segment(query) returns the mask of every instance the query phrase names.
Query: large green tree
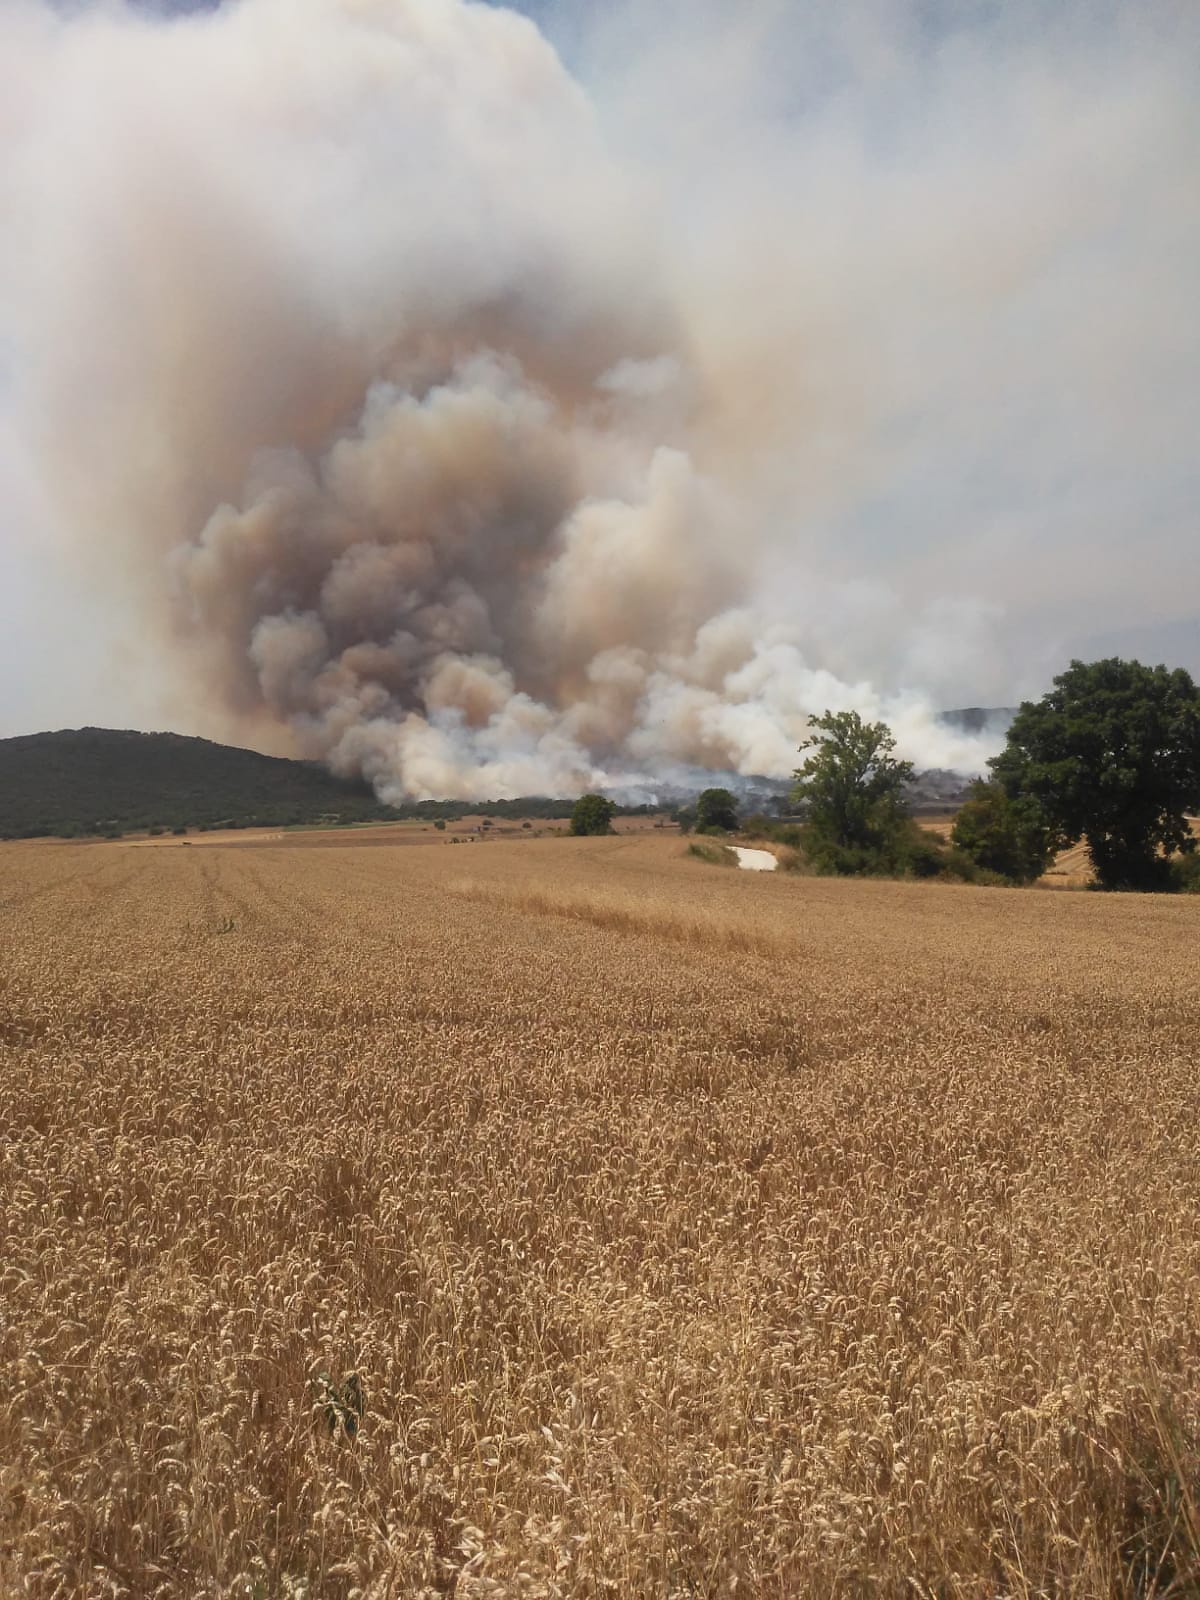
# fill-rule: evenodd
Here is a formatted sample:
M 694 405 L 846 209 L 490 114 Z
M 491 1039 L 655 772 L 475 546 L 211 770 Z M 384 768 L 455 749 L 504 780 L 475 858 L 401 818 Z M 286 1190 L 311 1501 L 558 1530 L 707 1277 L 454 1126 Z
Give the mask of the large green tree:
M 904 790 L 912 775 L 912 763 L 894 758 L 895 738 L 885 724 L 864 722 L 857 712 L 826 712 L 810 720 L 810 737 L 799 749 L 811 752 L 796 773 L 791 797 L 807 822 L 805 850 L 817 864 L 838 872 L 863 872 L 897 870 L 909 832 L 909 815 Z
M 1168 859 L 1172 852 L 1196 848 L 1185 815 L 1200 808 L 1200 692 L 1187 672 L 1112 658 L 1092 663 L 1073 661 L 1039 703 L 1023 703 L 1010 729 L 1006 749 L 990 764 L 1009 798 L 1036 802 L 1047 821 L 1051 846 L 1061 849 L 1085 839 L 1098 882 L 1105 888 L 1160 888 L 1169 882 Z
M 738 810 L 736 797 L 727 789 L 714 787 L 703 790 L 697 798 L 695 819 L 698 830 L 703 831 L 719 830 L 734 831 L 738 825 Z
M 614 802 L 597 793 L 591 793 L 580 796 L 573 808 L 570 821 L 570 833 L 574 835 L 602 835 L 611 832 L 611 820 L 617 809 Z

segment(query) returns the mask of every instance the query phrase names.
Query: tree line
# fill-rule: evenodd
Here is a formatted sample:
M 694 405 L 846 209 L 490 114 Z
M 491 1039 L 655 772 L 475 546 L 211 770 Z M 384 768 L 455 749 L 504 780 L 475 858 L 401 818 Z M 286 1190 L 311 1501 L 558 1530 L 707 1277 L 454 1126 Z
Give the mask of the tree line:
M 790 798 L 800 821 L 793 826 L 758 818 L 754 830 L 799 848 L 810 870 L 845 875 L 955 876 L 976 881 L 1029 885 L 1041 876 L 1060 850 L 1085 842 L 1098 885 L 1106 889 L 1200 889 L 1200 855 L 1187 817 L 1200 811 L 1200 692 L 1186 671 L 1111 658 L 1092 663 L 1073 661 L 1039 702 L 1023 702 L 1008 732 L 1005 749 L 990 762 L 991 776 L 978 781 L 955 818 L 948 847 L 914 822 L 906 798 L 913 765 L 895 756 L 895 739 L 886 724 L 866 722 L 854 711 L 828 711 L 812 719 Z M 731 831 L 740 825 L 735 796 L 715 787 L 700 795 L 695 810 L 678 819 L 703 831 Z M 601 796 L 584 796 L 572 816 L 572 832 L 607 832 L 610 815 Z

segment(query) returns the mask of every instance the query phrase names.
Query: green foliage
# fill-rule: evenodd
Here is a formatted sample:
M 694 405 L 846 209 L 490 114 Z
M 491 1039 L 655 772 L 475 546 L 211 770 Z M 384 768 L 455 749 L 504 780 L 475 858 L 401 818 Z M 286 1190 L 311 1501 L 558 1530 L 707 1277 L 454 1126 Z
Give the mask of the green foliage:
M 1184 814 L 1200 809 L 1200 691 L 1186 672 L 1111 658 L 1093 663 L 1073 662 L 1039 703 L 1023 703 L 1009 731 L 1007 747 L 992 763 L 996 778 L 1010 798 L 1033 800 L 1046 818 L 1049 846 L 1059 850 L 1084 838 L 1101 888 L 1171 888 L 1170 854 L 1196 848 Z
M 735 831 L 738 826 L 738 810 L 736 798 L 730 791 L 724 788 L 713 787 L 702 791 L 696 802 L 695 815 L 697 832 Z
M 947 845 L 936 834 L 921 827 L 915 819 L 901 814 L 882 840 L 868 846 L 839 845 L 814 831 L 812 824 L 784 822 L 762 815 L 753 815 L 743 820 L 742 835 L 785 847 L 778 853 L 783 870 L 815 872 L 819 875 L 856 875 L 906 877 L 1000 886 L 1012 881 L 974 860 L 966 851 Z
M 995 887 L 1012 887 L 1014 880 L 976 862 L 968 853 L 953 845 L 948 845 L 937 836 L 913 822 L 903 839 L 897 857 L 898 875 Z
M 446 822 L 444 818 L 437 818 L 434 823 L 434 828 L 438 831 L 444 831 L 446 827 Z
M 843 876 L 936 877 L 940 870 L 940 854 L 937 840 L 927 841 L 915 825 L 902 818 L 887 832 L 869 844 L 847 844 L 830 837 L 809 824 L 802 831 L 802 851 L 807 862 L 817 874 Z
M 1052 860 L 1051 832 L 1040 806 L 1031 796 L 1023 795 L 1011 798 L 999 782 L 979 780 L 972 787 L 970 797 L 956 815 L 951 837 L 955 847 L 980 867 L 1003 879 L 1022 884 L 1031 883 L 1044 873 Z
M 904 790 L 912 775 L 912 763 L 894 758 L 895 741 L 886 725 L 865 723 L 857 712 L 827 712 L 811 720 L 812 736 L 800 749 L 812 751 L 796 774 L 791 798 L 806 820 L 803 836 L 806 856 L 818 870 L 845 875 L 914 871 L 924 847 L 911 831 Z
M 934 879 L 948 875 L 949 853 L 938 837 L 910 819 L 895 834 L 894 843 L 887 852 L 897 875 L 928 879 Z
M 1170 864 L 1170 882 L 1173 889 L 1178 892 L 1194 894 L 1200 894 L 1200 852 L 1193 851 L 1176 858 Z
M 590 793 L 582 796 L 576 801 L 571 813 L 570 824 L 570 833 L 574 835 L 601 835 L 611 832 L 611 820 L 617 809 L 615 803 L 600 794 Z

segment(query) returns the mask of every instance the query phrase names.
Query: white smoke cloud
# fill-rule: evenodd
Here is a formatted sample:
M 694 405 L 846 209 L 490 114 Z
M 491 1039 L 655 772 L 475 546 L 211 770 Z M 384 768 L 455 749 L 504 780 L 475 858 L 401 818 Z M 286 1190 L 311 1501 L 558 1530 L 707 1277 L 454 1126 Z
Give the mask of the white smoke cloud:
M 1152 446 L 1173 464 L 1171 425 L 1146 390 L 1178 285 L 1145 263 L 1169 218 L 1186 246 L 1200 225 L 1181 209 L 1183 150 L 1198 123 L 1173 70 L 1170 39 L 1141 24 L 1118 51 L 1056 28 L 921 32 L 917 10 L 795 7 L 708 8 L 608 8 L 575 45 L 588 93 L 526 17 L 457 0 L 240 0 L 215 14 L 165 20 L 107 4 L 60 14 L 38 0 L 13 0 L 0 21 L 0 276 L 12 419 L 95 580 L 130 597 L 149 654 L 178 663 L 193 704 L 226 727 L 366 774 L 387 798 L 641 788 L 668 769 L 787 774 L 811 713 L 846 706 L 888 720 L 918 763 L 977 770 L 989 747 L 939 725 L 931 709 L 982 683 L 1028 681 L 1044 662 L 1015 662 L 999 644 L 1044 521 L 1039 494 L 1061 503 L 1063 474 L 1089 481 L 1130 386 L 1160 427 Z M 1162 281 L 1140 340 L 1111 326 L 1121 288 Z M 1097 530 L 1092 498 L 1053 545 L 1055 562 Z M 1133 207 L 1141 248 L 1114 233 Z M 1044 350 L 1067 395 L 1045 390 Z

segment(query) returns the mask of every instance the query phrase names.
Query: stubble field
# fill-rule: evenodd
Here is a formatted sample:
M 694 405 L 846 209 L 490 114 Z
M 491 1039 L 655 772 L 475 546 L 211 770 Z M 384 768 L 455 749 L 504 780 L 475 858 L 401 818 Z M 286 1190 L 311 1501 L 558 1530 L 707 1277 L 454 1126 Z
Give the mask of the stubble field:
M 674 838 L 649 836 L 388 848 L 279 841 L 226 847 L 8 846 L 0 850 L 0 1593 L 48 1596 L 966 1596 L 1194 1595 L 1200 1582 L 1200 902 L 778 878 L 706 868 Z

